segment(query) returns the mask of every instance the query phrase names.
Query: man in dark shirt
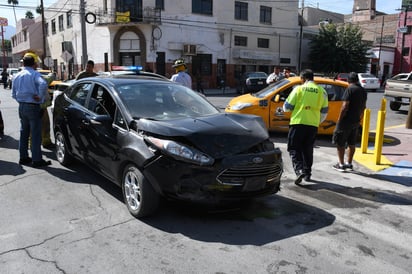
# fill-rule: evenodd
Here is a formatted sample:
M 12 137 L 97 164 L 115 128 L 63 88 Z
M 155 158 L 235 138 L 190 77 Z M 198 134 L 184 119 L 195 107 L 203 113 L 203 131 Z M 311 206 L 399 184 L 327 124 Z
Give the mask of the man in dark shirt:
M 339 162 L 332 167 L 338 171 L 353 170 L 352 162 L 355 151 L 355 147 L 361 120 L 363 116 L 364 109 L 366 108 L 367 93 L 359 84 L 358 74 L 354 72 L 351 72 L 348 78 L 349 86 L 346 90 L 342 98 L 343 102 L 337 124 L 333 136 L 333 143 L 337 145 L 338 158 Z M 348 147 L 347 158 L 346 164 L 344 161 L 346 146 Z
M 86 66 L 85 70 L 80 72 L 76 77 L 76 81 L 77 80 L 84 78 L 97 76 L 98 74 L 94 72 L 94 62 L 92 60 L 88 60 Z

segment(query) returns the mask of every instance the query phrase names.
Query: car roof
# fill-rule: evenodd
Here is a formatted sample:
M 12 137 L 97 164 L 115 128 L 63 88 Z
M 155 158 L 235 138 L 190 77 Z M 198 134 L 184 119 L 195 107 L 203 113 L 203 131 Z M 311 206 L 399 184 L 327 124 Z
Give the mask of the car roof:
M 338 80 L 331 78 L 324 77 L 314 76 L 314 80 L 316 83 L 333 84 L 337 84 L 341 86 L 348 86 L 348 83 L 344 81 Z M 292 82 L 301 82 L 301 78 L 298 76 L 293 76 L 286 79 Z
M 92 81 L 103 83 L 110 84 L 110 83 L 114 85 L 131 83 L 140 82 L 154 81 L 161 82 L 174 83 L 167 78 L 165 77 L 161 77 L 150 75 L 135 74 L 129 75 L 130 74 L 125 74 L 123 75 L 100 75 L 95 77 L 91 77 L 83 78 L 74 82 L 75 83 L 79 82 Z

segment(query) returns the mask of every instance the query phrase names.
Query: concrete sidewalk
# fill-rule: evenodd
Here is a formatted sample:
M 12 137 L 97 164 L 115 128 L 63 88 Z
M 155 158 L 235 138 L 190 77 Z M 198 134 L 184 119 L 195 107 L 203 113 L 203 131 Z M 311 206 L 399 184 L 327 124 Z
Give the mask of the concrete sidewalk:
M 412 186 L 412 129 L 408 129 L 403 125 L 399 125 L 397 126 L 389 127 L 384 129 L 384 142 L 382 147 L 382 151 L 379 164 L 375 163 L 378 158 L 374 155 L 376 151 L 375 146 L 375 134 L 373 131 L 369 137 L 370 142 L 368 146 L 367 153 L 363 154 L 360 148 L 357 149 L 354 160 L 370 170 L 375 172 L 376 177 L 377 177 L 398 183 Z

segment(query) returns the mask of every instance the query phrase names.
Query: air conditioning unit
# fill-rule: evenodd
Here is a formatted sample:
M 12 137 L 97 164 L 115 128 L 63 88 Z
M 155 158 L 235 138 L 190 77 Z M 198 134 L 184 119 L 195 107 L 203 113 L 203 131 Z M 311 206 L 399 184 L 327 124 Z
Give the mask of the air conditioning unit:
M 196 49 L 196 45 L 190 44 L 184 44 L 183 47 L 183 55 L 196 55 L 197 53 Z

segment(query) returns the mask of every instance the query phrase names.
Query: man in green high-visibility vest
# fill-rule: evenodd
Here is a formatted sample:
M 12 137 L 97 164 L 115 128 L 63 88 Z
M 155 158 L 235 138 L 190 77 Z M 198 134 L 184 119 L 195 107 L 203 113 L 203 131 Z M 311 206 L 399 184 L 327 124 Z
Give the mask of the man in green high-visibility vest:
M 299 185 L 304 177 L 305 181 L 311 181 L 313 158 L 313 149 L 319 124 L 326 118 L 328 110 L 328 98 L 327 93 L 322 87 L 317 85 L 314 81 L 314 75 L 312 70 L 307 69 L 301 72 L 300 76 L 303 84 L 295 87 L 286 100 L 283 107 L 285 112 L 291 112 L 288 136 L 288 142 L 287 149 L 290 155 L 296 176 L 295 184 Z

